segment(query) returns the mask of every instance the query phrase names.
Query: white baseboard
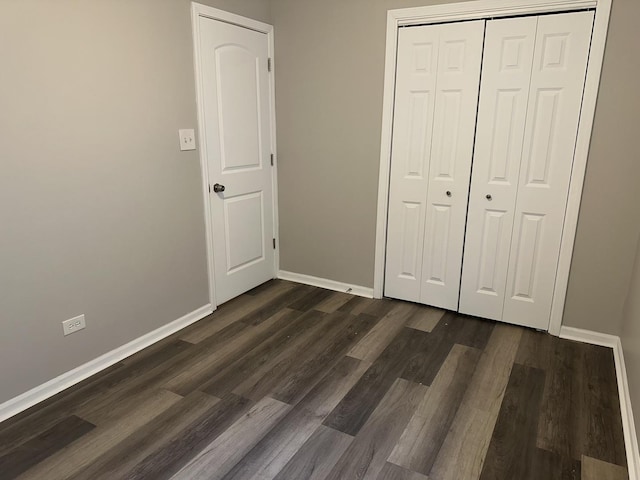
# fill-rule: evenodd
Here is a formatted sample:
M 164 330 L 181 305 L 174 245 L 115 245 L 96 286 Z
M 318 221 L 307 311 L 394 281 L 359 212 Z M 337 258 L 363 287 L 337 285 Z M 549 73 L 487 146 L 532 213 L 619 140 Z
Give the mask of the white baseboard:
M 348 284 L 332 280 L 296 273 L 280 270 L 278 273 L 278 278 L 281 279 L 323 288 L 330 290 L 349 293 L 351 294 L 368 298 L 373 298 L 373 288 L 371 288 L 355 285 Z
M 570 327 L 562 326 L 560 333 L 560 337 L 566 339 L 578 341 L 591 344 L 609 347 L 613 349 L 619 396 L 625 443 L 627 460 L 630 480 L 640 480 L 640 455 L 637 436 L 632 408 L 625 362 L 621 340 L 618 336 L 609 335 Z
M 560 330 L 560 338 L 596 345 L 603 346 L 615 349 L 620 341 L 619 337 L 613 335 L 605 334 L 577 328 L 562 326 Z
M 176 320 L 107 353 L 5 402 L 0 405 L 0 422 L 9 418 L 105 369 L 126 358 L 190 325 L 212 313 L 212 306 L 208 304 Z

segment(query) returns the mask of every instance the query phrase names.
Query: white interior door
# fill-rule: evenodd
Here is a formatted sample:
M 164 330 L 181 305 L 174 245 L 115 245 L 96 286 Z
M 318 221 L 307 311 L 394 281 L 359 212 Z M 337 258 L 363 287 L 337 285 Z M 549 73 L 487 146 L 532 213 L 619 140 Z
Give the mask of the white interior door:
M 548 327 L 573 160 L 592 31 L 594 11 L 539 16 L 526 124 L 522 163 L 520 171 L 507 279 L 507 291 L 503 313 L 503 321 L 546 330 Z
M 215 300 L 218 305 L 274 277 L 275 273 L 273 242 L 273 193 L 271 163 L 269 81 L 268 74 L 268 39 L 267 34 L 199 16 L 201 81 L 202 88 L 204 137 L 209 175 L 215 273 Z
M 432 138 L 432 150 L 428 178 L 422 276 L 419 302 L 451 310 L 457 310 L 458 303 L 468 198 L 477 110 L 485 20 L 438 25 L 440 31 L 435 110 Z
M 398 41 L 397 76 L 392 158 L 391 163 L 391 184 L 389 202 L 387 256 L 385 278 L 385 296 L 417 302 L 420 297 L 426 197 L 431 151 L 431 141 L 435 103 L 436 80 L 438 64 L 439 26 L 427 26 L 400 29 Z
M 498 320 L 502 319 L 517 190 L 521 161 L 538 17 L 529 17 L 493 20 L 487 22 L 482 70 L 481 91 L 469 202 L 459 309 L 463 313 Z

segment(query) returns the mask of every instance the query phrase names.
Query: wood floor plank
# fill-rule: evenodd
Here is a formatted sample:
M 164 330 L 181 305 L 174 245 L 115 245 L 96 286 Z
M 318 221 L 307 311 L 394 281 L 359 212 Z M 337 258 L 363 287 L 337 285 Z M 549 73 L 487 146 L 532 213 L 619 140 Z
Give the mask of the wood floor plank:
M 0 455 L 6 453 L 8 446 L 20 444 L 54 425 L 65 417 L 75 414 L 89 421 L 88 411 L 103 412 L 110 412 L 114 410 L 114 403 L 120 397 L 125 396 L 132 390 L 141 390 L 145 387 L 139 380 L 144 376 L 187 352 L 190 345 L 174 337 L 161 348 L 154 348 L 149 352 L 143 352 L 128 359 L 126 363 L 120 363 L 50 399 L 20 416 L 10 423 L 2 424 L 0 431 Z M 38 426 L 40 430 L 34 432 L 23 427 L 27 422 Z M 98 424 L 97 416 L 92 423 Z
M 267 394 L 286 403 L 295 404 L 322 376 L 329 369 L 335 364 L 354 341 L 359 334 L 364 334 L 375 322 L 374 318 L 363 314 L 356 317 L 336 312 L 327 316 L 328 328 L 318 335 L 308 335 L 304 342 L 284 352 L 265 368 L 257 371 L 244 382 L 237 387 L 233 392 L 253 399 L 257 399 Z
M 186 360 L 187 364 L 180 367 L 173 376 L 164 383 L 163 387 L 179 394 L 184 395 L 198 389 L 212 377 L 214 373 L 220 371 L 233 363 L 250 351 L 273 336 L 282 335 L 283 331 L 294 331 L 298 324 L 297 320 L 302 314 L 296 311 L 283 309 L 242 336 L 226 344 L 221 348 L 212 351 L 208 350 L 199 351 L 196 355 Z
M 547 351 L 547 358 L 543 366 L 546 376 L 543 397 L 540 412 L 540 419 L 538 427 L 537 446 L 565 457 L 580 458 L 582 432 L 586 431 L 583 424 L 579 423 L 584 408 L 583 383 L 582 378 L 585 373 L 583 364 L 580 358 L 581 345 L 574 342 L 564 342 L 542 337 L 531 337 L 527 340 L 530 345 L 535 341 L 546 344 L 543 348 Z
M 11 450 L 0 458 L 0 479 L 13 479 L 45 459 L 81 437 L 95 428 L 94 425 L 75 416 L 71 416 L 66 418 L 46 431 Z
M 404 468 L 399 466 L 392 463 L 387 462 L 381 471 L 376 480 L 428 480 L 428 477 L 424 475 Z
M 431 332 L 438 324 L 445 314 L 445 310 L 427 306 L 418 305 L 417 310 L 408 320 L 406 326 L 412 328 L 427 332 Z
M 583 455 L 582 458 L 582 475 L 581 480 L 628 480 L 628 472 L 626 468 Z
M 188 327 L 0 425 L 0 478 L 87 480 L 199 478 L 306 480 L 366 479 L 453 480 L 545 480 L 618 479 L 625 473 L 626 457 L 612 350 L 569 341 L 525 329 L 390 299 L 375 300 L 276 279 L 222 305 L 212 316 Z
M 250 450 L 267 434 L 290 409 L 290 406 L 281 402 L 267 397 L 254 406 L 249 412 L 231 426 L 171 478 L 176 479 L 189 479 L 196 480 L 201 479 L 214 480 L 223 478 L 242 458 Z
M 494 327 L 494 323 L 489 321 L 471 317 L 461 316 L 449 311 L 441 320 L 429 335 L 426 346 L 414 354 L 408 361 L 400 375 L 403 379 L 430 386 L 454 344 L 460 344 L 483 350 Z
M 429 334 L 412 329 L 404 328 L 385 349 L 360 380 L 345 397 L 325 421 L 324 425 L 354 436 L 358 433 L 378 404 L 396 380 L 412 357 L 429 345 Z
M 325 373 L 327 369 L 331 369 L 355 342 L 359 338 L 367 333 L 375 323 L 376 319 L 370 315 L 364 313 L 354 317 L 350 316 L 335 333 L 334 337 L 328 336 L 326 346 L 319 342 L 300 356 L 298 361 L 275 387 L 270 394 L 274 398 L 293 405 L 297 404 L 304 395 L 312 389 Z
M 256 401 L 265 396 L 272 393 L 275 387 L 289 375 L 291 370 L 300 362 L 303 355 L 320 351 L 326 345 L 325 340 L 333 338 L 340 329 L 340 325 L 348 316 L 337 313 L 327 315 L 313 311 L 308 314 L 315 319 L 322 319 L 321 323 L 315 320 L 316 327 L 292 338 L 290 344 L 269 355 L 261 362 L 250 362 L 249 367 L 253 371 L 247 371 L 241 376 L 234 375 L 232 381 L 236 384 L 233 393 Z M 207 386 L 207 391 L 214 391 Z M 255 368 L 256 363 L 260 368 Z
M 460 327 L 454 335 L 455 343 L 464 345 L 481 350 L 485 348 L 492 333 L 496 325 L 496 321 L 474 317 L 466 315 L 461 315 L 457 314 L 450 326 L 459 322 Z M 436 327 L 440 327 L 440 321 Z
M 401 437 L 388 459 L 392 463 L 423 474 L 428 475 L 444 441 L 474 372 L 481 352 L 476 349 L 455 344 L 427 393 L 409 422 Z
M 480 359 L 463 400 L 429 475 L 431 480 L 479 479 L 487 451 L 503 399 L 504 394 L 522 335 L 523 329 L 503 324 L 496 326 Z
M 70 480 L 89 480 L 126 478 L 134 466 L 163 445 L 167 437 L 172 438 L 179 434 L 191 423 L 197 419 L 204 413 L 211 410 L 221 399 L 199 392 L 195 392 L 178 401 L 148 423 L 117 444 L 91 463 L 70 477 Z
M 319 289 L 306 285 L 297 285 L 290 289 L 270 299 L 259 307 L 242 317 L 244 321 L 257 324 L 269 318 L 284 308 L 288 308 L 292 305 L 308 296 L 315 296 Z
M 529 329 L 523 329 L 521 341 L 516 355 L 515 362 L 524 366 L 528 366 L 542 370 L 546 372 L 550 367 L 550 363 L 553 356 L 552 349 L 555 337 L 549 335 L 545 332 L 540 332 Z
M 544 371 L 535 368 L 514 364 L 502 405 L 489 447 L 480 478 L 482 480 L 515 478 L 525 480 L 533 480 L 541 478 L 537 459 L 535 454 L 538 425 L 538 414 L 544 387 Z
M 626 454 L 623 447 L 622 423 L 617 390 L 617 383 L 611 349 L 553 338 L 538 337 L 529 338 L 529 344 L 543 344 L 547 359 L 544 365 L 546 374 L 545 388 L 541 408 L 538 435 L 538 446 L 562 456 L 568 456 L 579 461 L 583 454 L 612 463 L 626 466 Z
M 179 401 L 182 397 L 167 391 L 161 390 L 141 404 L 130 405 L 129 414 L 107 425 L 97 427 L 63 449 L 45 459 L 19 477 L 24 480 L 31 479 L 65 480 L 89 464 L 154 418 Z
M 273 285 L 269 288 L 254 296 L 243 295 L 224 304 L 209 316 L 181 332 L 180 338 L 185 341 L 196 344 L 225 328 L 236 321 L 247 318 L 250 314 L 276 299 L 283 301 L 288 293 L 293 290 L 294 285 L 290 283 L 279 283 Z
M 612 349 L 604 347 L 583 344 L 581 360 L 584 364 L 585 376 L 584 388 L 585 404 L 583 411 L 583 417 L 586 421 L 586 430 L 583 437 L 582 450 L 585 455 L 611 463 L 626 467 L 627 463 L 618 392 L 617 382 Z
M 353 437 L 333 429 L 320 425 L 309 439 L 296 453 L 273 480 L 324 480 L 353 441 Z
M 356 316 L 364 312 L 368 308 L 375 304 L 378 301 L 373 299 L 357 296 L 352 296 L 352 298 L 337 310 L 349 314 Z
M 416 312 L 416 307 L 408 303 L 399 303 L 392 308 L 390 312 L 381 318 L 376 324 L 348 353 L 349 356 L 365 361 L 373 362 L 397 335 L 405 325 L 408 319 Z
M 455 419 L 429 474 L 429 479 L 442 480 L 457 480 L 463 478 L 473 480 L 478 480 L 482 470 L 496 420 L 499 412 L 487 412 L 463 401 L 463 405 L 459 409 Z
M 344 395 L 362 375 L 367 368 L 368 364 L 349 357 L 344 357 L 302 400 L 230 471 L 224 480 L 265 480 L 274 478 L 318 428 L 322 422 Z
M 245 291 L 245 295 L 254 296 L 270 290 L 279 285 L 284 284 L 290 283 L 279 279 L 272 279 L 246 292 Z
M 0 423 L 0 455 L 4 455 L 11 450 L 48 430 L 72 414 L 73 408 L 77 405 L 87 403 L 98 397 L 110 385 L 128 377 L 124 364 L 119 363 L 96 375 L 85 380 L 79 384 L 66 390 L 4 422 Z
M 428 387 L 420 385 L 401 379 L 397 379 L 357 435 L 325 480 L 362 479 L 375 479 L 385 466 L 386 460 L 415 410 L 427 392 Z
M 261 381 L 272 384 L 277 380 L 270 377 L 264 378 L 265 374 L 272 369 L 274 365 L 291 357 L 295 352 L 306 344 L 316 341 L 317 336 L 325 334 L 328 329 L 334 328 L 337 324 L 333 319 L 320 312 L 312 311 L 302 314 L 291 310 L 290 321 L 274 334 L 241 356 L 237 357 L 236 361 L 230 362 L 223 368 L 219 368 L 210 374 L 208 379 L 199 388 L 208 393 L 217 396 L 223 396 L 236 389 L 240 396 L 247 392 Z M 251 398 L 248 393 L 245 398 Z M 256 400 L 262 398 L 257 396 Z
M 128 377 L 104 390 L 99 397 L 95 398 L 92 402 L 86 403 L 73 409 L 74 414 L 98 426 L 112 421 L 126 414 L 129 407 L 129 403 L 137 401 L 144 401 L 154 390 L 151 386 L 156 375 L 177 358 L 188 355 L 192 351 L 193 345 L 178 339 L 175 343 L 168 344 L 166 348 L 158 351 L 153 355 L 144 357 L 144 361 L 128 364 L 125 371 L 128 373 Z
M 568 480 L 581 480 L 581 462 L 577 460 L 538 448 L 534 448 L 534 456 L 535 472 L 537 476 L 533 477 L 537 480 L 541 478 L 547 479 Z
M 170 478 L 180 470 L 233 424 L 249 411 L 252 405 L 249 400 L 233 395 L 228 395 L 190 424 L 180 433 L 166 439 L 166 443 L 134 466 L 126 478 L 130 480 L 166 480 Z
M 354 297 L 352 294 L 345 293 L 341 292 L 333 292 L 330 296 L 314 307 L 315 310 L 321 311 L 325 313 L 332 313 L 336 311 Z
M 288 309 L 289 308 L 303 312 L 313 309 L 318 305 L 329 298 L 332 294 L 332 292 L 324 289 L 316 288 L 298 300 L 288 305 Z
M 129 359 L 126 364 L 121 363 L 70 389 L 41 404 L 39 408 L 25 414 L 23 422 L 19 421 L 0 430 L 0 455 L 6 452 L 7 446 L 22 443 L 34 435 L 29 435 L 31 430 L 23 427 L 26 422 L 38 425 L 40 429 L 37 434 L 49 428 L 67 416 L 75 414 L 94 424 L 104 423 L 108 416 L 115 417 L 123 412 L 116 401 L 121 397 L 125 397 L 132 391 L 140 392 L 146 389 L 141 379 L 189 351 L 189 344 L 174 337 L 170 342 L 166 342 L 162 348 L 154 348 L 151 353 L 146 352 Z M 89 413 L 94 411 L 95 415 Z
M 381 318 L 388 314 L 393 308 L 402 303 L 405 303 L 394 299 L 384 298 L 382 299 L 374 299 L 360 312 L 358 314 L 362 313 L 373 316 L 377 318 Z

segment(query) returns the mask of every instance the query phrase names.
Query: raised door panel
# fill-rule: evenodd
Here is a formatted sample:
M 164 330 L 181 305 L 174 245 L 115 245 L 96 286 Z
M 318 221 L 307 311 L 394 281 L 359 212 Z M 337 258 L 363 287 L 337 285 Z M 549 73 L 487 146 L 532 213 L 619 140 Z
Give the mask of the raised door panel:
M 418 302 L 422 267 L 426 190 L 430 162 L 438 54 L 439 26 L 424 26 L 401 29 L 399 33 L 397 66 L 395 110 L 389 205 L 387 251 L 385 279 L 385 296 Z
M 537 24 L 537 17 L 520 18 L 492 20 L 487 22 L 475 150 L 474 154 L 460 296 L 459 310 L 464 313 L 501 321 L 504 302 L 518 181 L 521 162 Z
M 539 17 L 527 116 L 522 162 L 518 183 L 518 192 L 515 210 L 515 218 L 507 279 L 507 291 L 503 312 L 503 321 L 546 330 L 548 327 L 570 180 L 593 22 L 593 12 L 580 12 Z
M 426 196 L 426 220 L 424 230 L 424 249 L 422 269 L 422 283 L 419 302 L 452 310 L 457 310 L 468 197 L 476 118 L 485 21 L 475 21 L 440 25 L 439 47 L 431 160 L 429 169 Z
M 269 82 L 267 66 L 268 52 L 268 35 L 200 16 L 200 62 L 202 66 L 200 82 L 202 91 L 204 135 L 210 184 L 220 183 L 225 186 L 224 192 L 211 192 L 210 201 L 212 219 L 215 285 L 215 300 L 218 305 L 274 277 L 275 273 L 274 254 L 272 246 L 273 232 L 273 196 L 271 170 L 269 159 L 270 147 Z
M 250 51 L 242 45 L 224 45 L 215 49 L 216 75 L 217 115 L 219 120 L 220 158 L 222 172 L 226 173 L 234 170 L 260 167 L 261 163 L 262 140 L 261 109 L 259 97 L 260 62 L 255 53 Z
M 264 260 L 265 256 L 265 246 L 263 241 L 265 226 L 265 213 L 263 192 L 256 192 L 224 199 L 225 241 L 228 246 L 226 254 L 226 273 L 230 274 Z

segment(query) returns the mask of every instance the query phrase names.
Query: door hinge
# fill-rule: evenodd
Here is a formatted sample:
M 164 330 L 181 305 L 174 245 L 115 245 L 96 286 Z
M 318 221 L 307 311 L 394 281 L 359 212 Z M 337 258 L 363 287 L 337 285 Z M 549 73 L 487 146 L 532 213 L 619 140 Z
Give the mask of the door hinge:
M 276 249 L 276 240 L 277 239 L 273 238 L 273 249 Z
M 271 72 L 272 70 L 272 59 L 270 58 L 268 58 L 267 62 L 268 72 Z
M 270 156 L 271 167 L 272 166 L 274 166 L 274 156 L 273 152 Z

